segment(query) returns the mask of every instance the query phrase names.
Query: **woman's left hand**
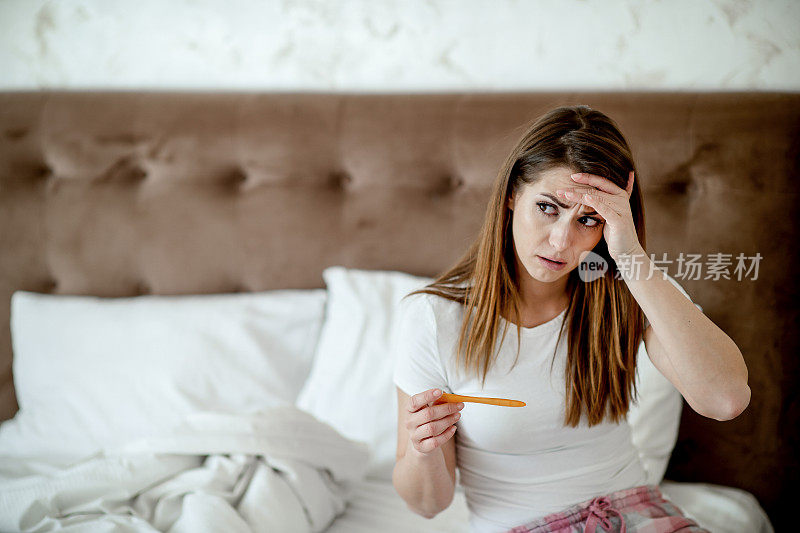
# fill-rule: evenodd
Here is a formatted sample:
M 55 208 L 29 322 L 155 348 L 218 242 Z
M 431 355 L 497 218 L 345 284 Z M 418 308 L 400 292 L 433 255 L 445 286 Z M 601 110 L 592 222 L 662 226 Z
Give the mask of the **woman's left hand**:
M 571 178 L 575 182 L 586 186 L 557 190 L 559 196 L 594 208 L 605 220 L 603 234 L 610 254 L 615 263 L 620 255 L 633 253 L 641 248 L 636 231 L 630 206 L 630 197 L 632 193 L 634 178 L 634 172 L 630 171 L 627 187 L 622 189 L 608 179 L 600 176 L 584 173 L 572 174 Z

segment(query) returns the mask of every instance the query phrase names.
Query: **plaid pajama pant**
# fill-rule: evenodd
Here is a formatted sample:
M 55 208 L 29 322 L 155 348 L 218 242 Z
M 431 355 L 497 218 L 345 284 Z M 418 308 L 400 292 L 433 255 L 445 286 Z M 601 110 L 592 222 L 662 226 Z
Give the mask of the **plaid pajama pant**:
M 532 522 L 512 528 L 508 533 L 599 533 L 603 532 L 628 533 L 711 533 L 683 515 L 679 508 L 664 498 L 657 485 L 644 485 L 618 491 L 577 504 L 562 511 L 548 515 Z

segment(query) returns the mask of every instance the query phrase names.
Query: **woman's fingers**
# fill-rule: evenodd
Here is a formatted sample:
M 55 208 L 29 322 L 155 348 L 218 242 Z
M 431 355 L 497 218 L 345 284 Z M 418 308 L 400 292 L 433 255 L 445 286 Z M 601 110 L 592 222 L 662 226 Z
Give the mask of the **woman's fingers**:
M 412 413 L 408 418 L 407 425 L 412 443 L 417 450 L 423 453 L 429 453 L 446 442 L 455 433 L 456 423 L 460 417 L 460 410 L 464 408 L 464 403 L 455 403 L 433 404 L 435 400 L 441 396 L 441 391 L 437 389 L 430 389 L 409 398 L 407 409 Z
M 612 216 L 620 216 L 619 209 L 616 204 L 620 198 L 596 189 L 576 188 L 572 189 L 557 190 L 558 194 L 574 202 L 583 204 L 594 208 L 603 218 L 607 219 Z
M 435 437 L 428 438 L 421 440 L 417 446 L 418 451 L 422 453 L 430 453 L 445 443 L 455 434 L 456 426 L 452 425 L 443 433 Z
M 440 389 L 430 389 L 420 393 L 416 394 L 410 397 L 409 402 L 408 410 L 413 413 L 432 403 L 441 396 L 442 392 Z
M 408 417 L 407 427 L 409 431 L 413 431 L 417 428 L 434 421 L 441 420 L 463 409 L 464 403 L 446 403 L 448 404 L 427 405 L 412 414 Z
M 574 188 L 558 189 L 557 192 L 558 195 L 579 203 L 583 203 L 580 201 L 585 194 L 603 194 L 603 192 L 595 188 L 585 187 L 572 187 Z
M 606 178 L 586 173 L 571 174 L 571 177 L 575 182 L 593 187 L 601 191 L 611 194 L 625 194 L 629 196 L 626 190 L 619 187 L 610 180 Z M 629 173 L 628 185 L 631 185 L 631 177 Z
M 460 413 L 455 413 L 445 419 L 438 421 L 429 423 L 419 427 L 416 434 L 412 436 L 412 442 L 419 451 L 425 453 L 429 453 L 439 447 L 452 437 L 456 430 L 456 423 L 460 416 Z
M 417 436 L 421 439 L 432 437 L 439 435 L 455 423 L 460 419 L 460 413 L 456 412 L 449 415 L 443 418 L 432 421 L 418 426 L 417 431 Z
M 628 177 L 628 181 L 625 190 L 629 198 L 632 194 L 634 179 L 635 179 L 634 172 L 630 170 Z

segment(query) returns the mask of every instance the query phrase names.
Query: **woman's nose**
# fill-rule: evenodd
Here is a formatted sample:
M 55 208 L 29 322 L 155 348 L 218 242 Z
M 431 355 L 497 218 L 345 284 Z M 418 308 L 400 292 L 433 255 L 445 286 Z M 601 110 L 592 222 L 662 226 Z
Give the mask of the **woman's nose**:
M 566 249 L 570 246 L 572 237 L 570 225 L 568 221 L 560 221 L 555 224 L 552 227 L 549 240 L 551 246 L 558 251 L 562 251 Z

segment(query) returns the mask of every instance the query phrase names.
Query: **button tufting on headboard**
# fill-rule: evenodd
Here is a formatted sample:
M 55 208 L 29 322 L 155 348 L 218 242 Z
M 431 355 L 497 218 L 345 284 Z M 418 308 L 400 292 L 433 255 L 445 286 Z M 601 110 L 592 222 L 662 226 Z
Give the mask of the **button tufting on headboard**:
M 55 279 L 47 279 L 41 283 L 38 289 L 38 292 L 45 293 L 54 293 L 58 284 Z
M 458 176 L 447 174 L 431 181 L 428 190 L 429 195 L 433 197 L 441 196 L 453 193 L 457 189 L 459 188 L 462 182 Z
M 148 174 L 147 170 L 138 162 L 134 161 L 132 157 L 125 157 L 116 162 L 98 177 L 98 181 L 106 181 L 120 183 L 135 183 L 144 180 Z
M 248 179 L 248 174 L 243 168 L 237 167 L 229 173 L 221 180 L 224 186 L 236 189 L 240 189 L 243 188 Z
M 674 194 L 684 195 L 689 193 L 690 189 L 694 188 L 692 181 L 673 181 L 665 184 L 663 189 L 667 192 Z
M 32 178 L 38 180 L 43 180 L 48 179 L 54 176 L 53 170 L 49 165 L 45 164 L 35 166 L 32 172 Z
M 138 296 L 153 293 L 152 288 L 146 281 L 140 280 L 134 287 L 131 292 L 133 294 Z
M 344 171 L 332 171 L 329 175 L 328 182 L 332 187 L 337 188 L 343 189 L 349 186 L 353 182 L 353 178 L 348 172 Z
M 4 136 L 8 139 L 13 141 L 17 141 L 21 139 L 26 136 L 30 131 L 26 128 L 12 128 L 4 130 Z

